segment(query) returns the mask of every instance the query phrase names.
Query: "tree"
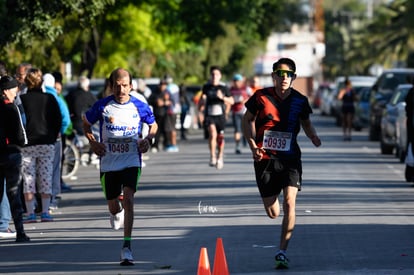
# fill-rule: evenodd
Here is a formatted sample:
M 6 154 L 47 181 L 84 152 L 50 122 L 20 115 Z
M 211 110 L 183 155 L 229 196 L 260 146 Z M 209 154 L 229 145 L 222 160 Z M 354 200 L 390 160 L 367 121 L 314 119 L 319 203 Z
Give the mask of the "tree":
M 3 44 L 2 55 L 7 56 L 11 63 L 16 64 L 22 61 L 29 61 L 50 69 L 55 69 L 63 62 L 72 62 L 76 76 L 86 72 L 88 76 L 106 76 L 115 67 L 124 66 L 137 76 L 160 76 L 165 73 L 170 73 L 179 81 L 203 81 L 209 66 L 213 64 L 221 65 L 228 75 L 238 71 L 249 73 L 252 69 L 253 60 L 271 32 L 288 30 L 292 22 L 301 22 L 308 19 L 300 7 L 302 0 L 287 0 L 281 5 L 272 0 L 260 0 L 254 1 L 242 0 L 236 1 L 216 0 L 87 0 L 83 1 L 73 0 L 52 1 L 28 0 L 0 0 L 1 9 L 0 19 L 17 18 L 15 22 L 7 21 L 0 33 Z
M 93 30 L 96 18 L 105 11 L 107 7 L 113 4 L 116 0 L 87 0 L 83 1 L 73 0 L 49 1 L 32 0 L 0 0 L 0 20 L 5 23 L 0 26 L 0 38 L 1 52 L 2 56 L 16 56 L 8 62 L 15 65 L 23 61 L 29 61 L 37 66 L 56 69 L 62 60 L 69 59 L 67 55 L 72 53 L 80 48 L 78 44 L 88 48 L 88 42 L 93 40 L 95 33 Z M 82 48 L 81 52 L 88 50 Z M 71 34 L 77 34 L 74 36 L 68 36 Z M 65 48 L 69 47 L 73 49 Z
M 351 64 L 360 66 L 367 69 L 374 64 L 380 64 L 385 67 L 392 67 L 407 66 L 407 64 L 414 64 L 412 58 L 414 50 L 414 19 L 412 15 L 414 11 L 414 5 L 413 1 L 401 0 L 395 0 L 386 5 L 382 5 L 376 10 L 376 14 L 373 20 L 353 36 L 354 49 L 350 50 L 347 58 Z
M 365 7 L 361 1 L 355 0 L 345 0 L 341 1 L 324 1 L 325 17 L 325 33 L 326 55 L 323 61 L 324 69 L 324 77 L 328 79 L 332 79 L 340 75 L 348 75 L 366 72 L 362 67 L 352 66 L 349 62 L 348 56 L 349 52 L 357 46 L 351 39 L 352 34 L 358 30 L 356 29 L 361 27 L 364 20 L 368 20 L 364 16 Z

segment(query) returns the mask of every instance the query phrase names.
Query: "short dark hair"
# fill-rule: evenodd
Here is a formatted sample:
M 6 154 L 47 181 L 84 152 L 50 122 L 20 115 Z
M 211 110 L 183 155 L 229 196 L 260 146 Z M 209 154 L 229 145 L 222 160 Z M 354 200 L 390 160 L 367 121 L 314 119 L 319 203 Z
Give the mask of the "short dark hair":
M 295 72 L 296 72 L 296 67 L 295 63 L 292 59 L 288 58 L 280 58 L 278 61 L 273 64 L 272 72 L 273 71 L 274 71 L 282 64 L 288 65 L 291 70 Z
M 215 70 L 217 70 L 221 72 L 221 68 L 219 66 L 215 65 L 214 65 L 210 67 L 210 73 L 211 73 Z
M 51 75 L 55 78 L 55 82 L 60 83 L 62 84 L 63 78 L 63 77 L 62 73 L 58 72 L 59 71 L 55 71 L 51 73 L 53 74 Z

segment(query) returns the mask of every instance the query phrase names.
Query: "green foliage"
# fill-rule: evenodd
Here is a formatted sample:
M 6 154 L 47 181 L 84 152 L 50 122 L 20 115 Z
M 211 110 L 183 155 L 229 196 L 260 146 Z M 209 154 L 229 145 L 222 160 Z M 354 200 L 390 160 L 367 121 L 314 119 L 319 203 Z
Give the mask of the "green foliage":
M 15 66 L 19 63 L 24 62 L 30 62 L 36 66 L 45 70 L 54 70 L 58 69 L 62 61 L 72 61 L 74 56 L 83 51 L 82 41 L 88 41 L 90 37 L 84 37 L 90 33 L 91 26 L 95 25 L 97 16 L 103 13 L 109 5 L 113 4 L 116 0 L 86 0 L 82 1 L 74 0 L 48 1 L 34 0 L 4 0 L 0 2 L 0 19 L 4 24 L 0 25 L 0 43 L 1 47 L 0 54 L 7 57 L 6 60 L 9 64 L 9 67 Z
M 8 57 L 9 63 L 16 65 L 24 60 L 50 70 L 58 69 L 63 62 L 72 62 L 75 76 L 86 72 L 88 76 L 101 77 L 107 76 L 115 67 L 125 67 L 135 75 L 144 77 L 159 76 L 169 72 L 178 82 L 187 81 L 206 81 L 208 67 L 213 64 L 221 65 L 228 76 L 238 71 L 249 75 L 253 68 L 253 61 L 271 32 L 288 30 L 292 23 L 308 20 L 300 6 L 302 0 L 285 0 L 282 5 L 273 0 L 241 0 L 235 1 L 215 0 L 77 0 L 47 1 L 35 0 L 0 0 L 0 19 L 7 23 L 0 27 L 1 54 Z M 17 20 L 5 20 L 10 17 Z
M 59 36 L 63 34 L 63 26 L 60 24 L 55 24 L 55 19 L 62 18 L 72 14 L 76 14 L 78 18 L 78 28 L 84 28 L 94 24 L 95 18 L 103 12 L 107 6 L 113 4 L 116 0 L 92 0 L 86 1 L 70 0 L 52 1 L 30 0 L 9 0 L 2 3 L 9 18 L 13 18 L 13 21 L 7 24 L 7 28 L 2 28 L 1 32 L 4 36 L 2 43 L 12 42 L 21 43 L 26 46 L 30 45 L 30 40 L 33 36 L 53 41 Z
M 331 76 L 342 74 L 368 74 L 370 66 L 377 64 L 387 68 L 399 66 L 414 66 L 414 36 L 412 31 L 414 28 L 414 19 L 412 15 L 414 12 L 414 2 L 406 0 L 393 0 L 377 6 L 374 10 L 374 17 L 370 20 L 357 15 L 362 13 L 361 3 L 352 5 L 352 1 L 348 2 L 349 14 L 352 15 L 352 20 L 339 20 L 338 16 L 334 16 L 334 12 L 331 13 L 332 17 L 327 17 L 327 28 L 326 32 L 327 50 L 327 57 L 324 63 L 326 69 L 327 67 L 326 75 Z M 335 5 L 335 10 L 344 10 Z
M 339 75 L 361 74 L 366 72 L 365 67 L 351 65 L 348 56 L 349 52 L 359 47 L 351 40 L 351 35 L 355 30 L 354 22 L 366 20 L 364 16 L 365 6 L 361 1 L 355 0 L 351 0 L 335 1 L 331 0 L 329 1 L 324 1 L 325 29 L 325 33 L 326 55 L 323 62 L 324 64 L 324 76 L 328 79 L 333 79 Z
M 379 7 L 373 20 L 353 36 L 352 42 L 356 45 L 355 49 L 348 53 L 349 62 L 353 64 L 359 63 L 365 67 L 369 67 L 373 64 L 379 64 L 387 68 L 401 65 L 406 66 L 409 57 L 414 48 L 412 43 L 414 36 L 412 35 L 413 23 L 412 15 L 414 11 L 412 1 L 400 0 L 396 0 L 387 5 L 383 5 Z

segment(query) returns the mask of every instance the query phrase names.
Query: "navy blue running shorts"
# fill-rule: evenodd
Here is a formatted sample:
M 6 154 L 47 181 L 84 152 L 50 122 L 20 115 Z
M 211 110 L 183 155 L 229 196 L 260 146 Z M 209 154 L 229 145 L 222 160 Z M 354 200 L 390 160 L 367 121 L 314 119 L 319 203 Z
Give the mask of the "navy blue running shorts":
M 300 190 L 301 189 L 302 175 L 302 166 L 300 160 L 265 159 L 258 162 L 254 162 L 254 166 L 256 178 L 256 182 L 261 196 L 262 198 L 275 196 L 279 195 L 284 187 L 291 186 L 296 187 Z
M 131 168 L 126 168 L 122 170 L 118 171 L 101 172 L 100 175 L 101 186 L 102 186 L 105 197 L 108 200 L 116 199 L 120 195 L 123 188 L 127 186 L 136 192 L 137 190 L 140 177 L 141 173 L 141 168 L 137 167 L 129 167 Z

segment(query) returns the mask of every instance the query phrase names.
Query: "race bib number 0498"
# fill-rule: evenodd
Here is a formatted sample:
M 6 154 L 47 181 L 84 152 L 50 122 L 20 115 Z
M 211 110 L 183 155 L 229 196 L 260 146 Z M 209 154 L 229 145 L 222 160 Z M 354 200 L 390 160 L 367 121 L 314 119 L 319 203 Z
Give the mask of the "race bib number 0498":
M 115 144 L 117 143 L 110 143 L 108 144 L 109 150 L 109 152 L 114 153 L 128 153 L 130 151 L 129 144 L 127 143 Z
M 290 149 L 292 137 L 292 133 L 287 132 L 283 132 L 266 130 L 264 133 L 263 144 L 262 149 L 267 149 L 279 151 L 289 151 Z

